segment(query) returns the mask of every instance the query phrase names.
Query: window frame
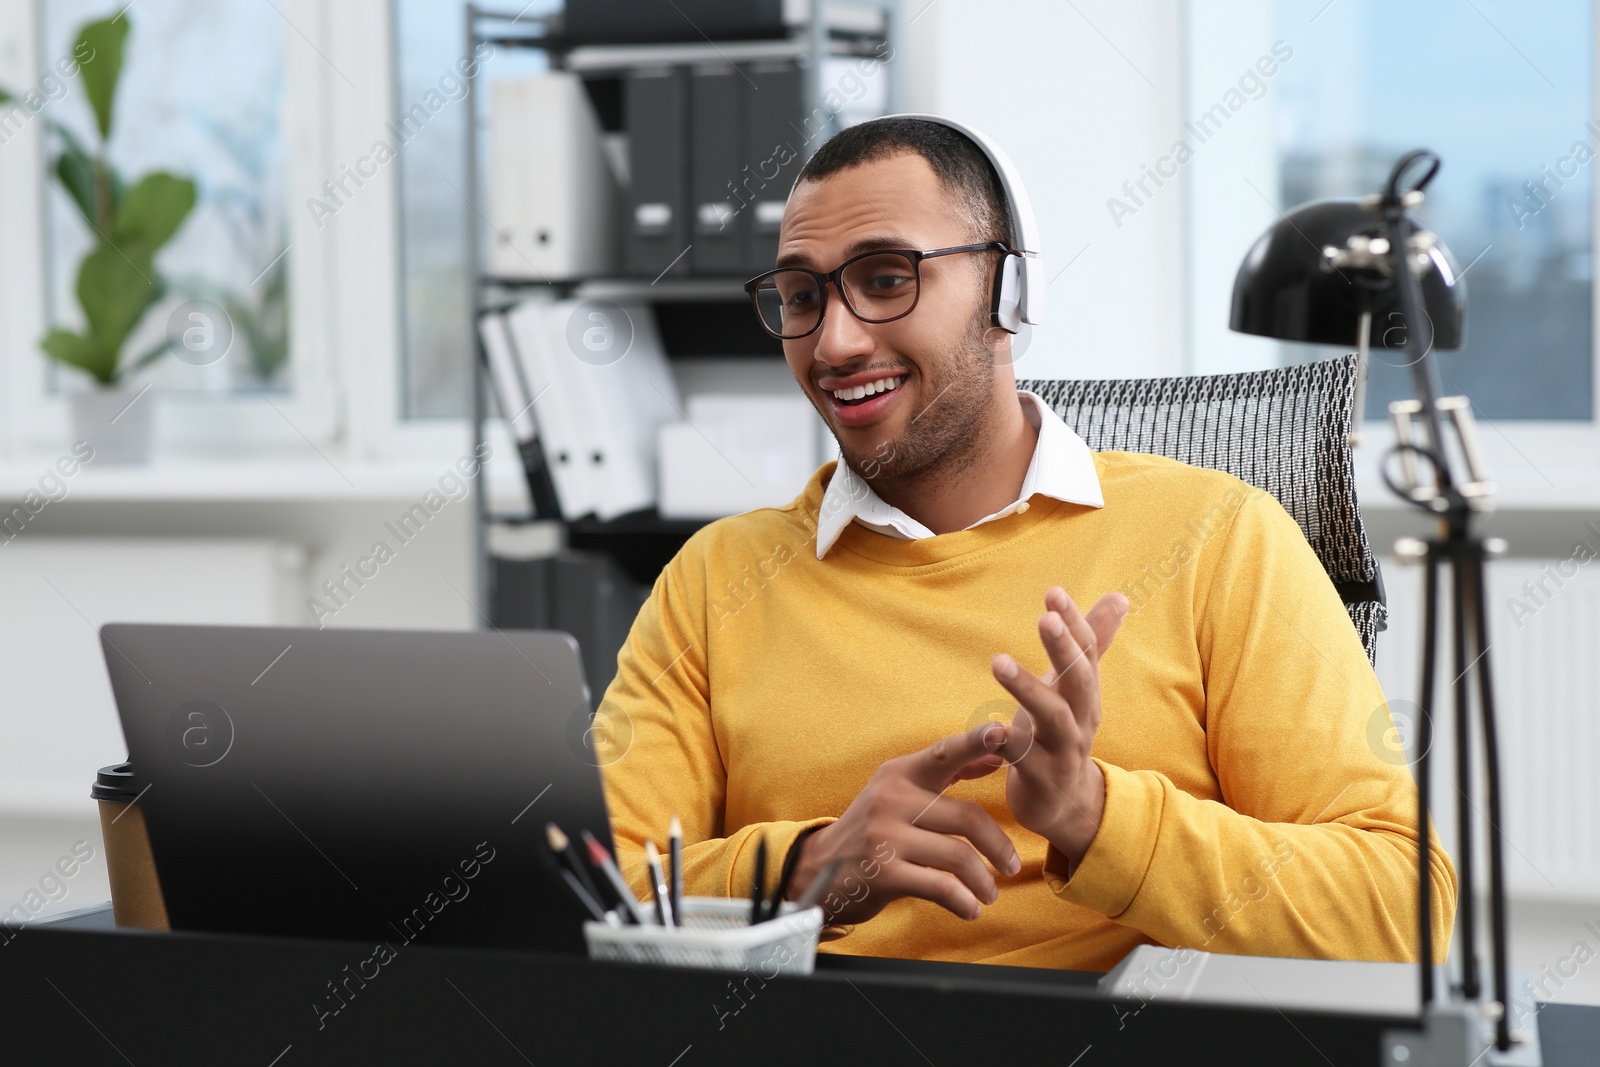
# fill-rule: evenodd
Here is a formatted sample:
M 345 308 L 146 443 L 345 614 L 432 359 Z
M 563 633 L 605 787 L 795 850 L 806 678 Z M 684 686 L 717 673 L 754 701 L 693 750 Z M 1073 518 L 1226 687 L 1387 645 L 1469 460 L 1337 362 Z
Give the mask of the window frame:
M 1267 205 L 1240 177 L 1270 197 L 1277 190 L 1279 159 L 1273 128 L 1274 89 L 1270 81 L 1267 95 L 1242 109 L 1225 129 L 1231 135 L 1206 142 L 1187 165 L 1185 225 L 1187 329 L 1185 371 L 1192 374 L 1228 373 L 1282 365 L 1279 342 L 1227 332 L 1226 318 L 1233 279 L 1251 242 L 1275 220 L 1279 206 Z M 1476 411 L 1479 441 L 1488 470 L 1499 486 L 1499 502 L 1506 507 L 1563 509 L 1600 504 L 1600 317 L 1597 313 L 1591 332 L 1592 412 L 1590 420 L 1489 420 Z M 1215 6 L 1186 0 L 1183 9 L 1183 116 L 1190 117 L 1207 107 L 1242 71 L 1240 56 L 1266 53 L 1277 34 L 1274 0 L 1249 0 L 1229 7 L 1224 19 Z M 1386 418 L 1365 418 L 1356 463 L 1364 497 L 1375 501 L 1389 496 L 1376 475 L 1377 461 L 1394 442 L 1393 429 Z M 1591 114 L 1600 109 L 1600 15 L 1597 11 L 1592 47 L 1597 67 L 1592 83 Z M 1591 247 L 1600 252 L 1600 212 L 1591 215 Z M 1591 282 L 1594 309 L 1600 314 L 1600 271 Z M 1259 217 L 1260 226 L 1241 233 L 1241 218 Z M 1342 354 L 1342 349 L 1325 345 L 1327 358 Z M 1599 180 L 1591 167 L 1588 181 Z
M 286 143 L 290 276 L 290 392 L 209 397 L 159 396 L 155 461 L 214 459 L 221 453 L 248 459 L 316 458 L 310 448 L 359 461 L 401 461 L 454 454 L 467 446 L 466 419 L 407 420 L 402 411 L 398 169 L 391 161 L 331 218 L 315 219 L 306 205 L 328 179 L 368 151 L 394 116 L 393 50 L 371 45 L 394 40 L 391 0 L 351 0 L 328 6 L 313 0 L 284 0 L 285 92 L 281 117 Z M 43 123 L 35 117 L 0 152 L 0 404 L 0 454 L 27 456 L 60 448 L 70 434 L 67 401 L 49 391 L 48 364 L 37 343 L 46 331 L 44 198 L 48 196 Z M 0 6 L 0 79 L 9 85 L 34 85 L 47 64 L 42 52 L 43 0 Z

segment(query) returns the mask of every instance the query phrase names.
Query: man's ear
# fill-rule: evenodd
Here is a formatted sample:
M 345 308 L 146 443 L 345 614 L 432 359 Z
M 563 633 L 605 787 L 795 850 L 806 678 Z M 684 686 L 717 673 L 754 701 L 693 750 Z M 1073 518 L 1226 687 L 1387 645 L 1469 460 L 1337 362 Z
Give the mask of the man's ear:
M 1004 367 L 1011 372 L 1014 384 L 1014 371 L 1011 371 L 1013 361 L 1012 352 L 1012 343 L 1014 335 L 997 326 L 989 326 L 984 333 L 984 341 L 991 351 L 993 365 L 997 368 Z

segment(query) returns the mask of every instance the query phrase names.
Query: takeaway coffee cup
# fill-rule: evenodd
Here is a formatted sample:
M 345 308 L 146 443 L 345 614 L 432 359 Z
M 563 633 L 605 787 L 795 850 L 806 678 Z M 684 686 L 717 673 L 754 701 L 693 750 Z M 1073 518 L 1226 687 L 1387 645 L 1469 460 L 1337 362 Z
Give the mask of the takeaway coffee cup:
M 98 803 L 115 921 L 118 926 L 165 930 L 170 928 L 142 813 L 135 802 L 140 792 L 133 780 L 131 764 L 125 762 L 100 769 L 90 795 Z

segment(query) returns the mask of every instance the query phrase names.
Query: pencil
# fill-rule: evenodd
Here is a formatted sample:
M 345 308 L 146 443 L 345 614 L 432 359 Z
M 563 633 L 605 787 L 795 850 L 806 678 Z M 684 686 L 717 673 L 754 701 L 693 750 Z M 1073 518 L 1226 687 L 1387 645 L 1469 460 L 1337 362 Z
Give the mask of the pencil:
M 573 894 L 596 921 L 610 924 L 615 922 L 614 916 L 608 918 L 608 914 L 570 871 L 563 869 L 559 873 Z
M 625 918 L 637 925 L 647 925 L 643 909 L 623 878 L 610 854 L 594 837 L 590 831 L 584 830 L 581 835 L 591 863 L 602 875 L 618 899 Z
M 669 850 L 671 865 L 670 902 L 674 923 L 679 926 L 683 925 L 682 899 L 683 891 L 682 829 L 679 817 L 675 813 L 671 819 L 669 829 Z
M 756 855 L 756 868 L 753 881 L 750 917 L 750 924 L 754 925 L 762 921 L 762 911 L 765 894 L 765 874 L 767 854 L 767 843 L 764 833 L 759 839 Z
M 552 822 L 546 825 L 547 841 L 551 850 L 590 896 L 604 908 L 608 901 L 607 896 L 600 890 L 589 876 L 585 863 L 571 846 L 570 840 L 556 824 Z

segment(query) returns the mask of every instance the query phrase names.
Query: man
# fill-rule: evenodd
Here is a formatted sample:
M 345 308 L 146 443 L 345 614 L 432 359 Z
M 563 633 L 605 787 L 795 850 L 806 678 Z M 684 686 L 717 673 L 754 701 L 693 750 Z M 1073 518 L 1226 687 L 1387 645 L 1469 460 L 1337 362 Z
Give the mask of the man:
M 604 774 L 618 851 L 635 886 L 646 885 L 638 852 L 681 816 L 687 894 L 748 896 L 760 838 L 792 869 L 791 899 L 828 871 L 829 951 L 1105 971 L 1141 942 L 1262 955 L 1400 960 L 1416 956 L 1414 788 L 1406 768 L 1378 758 L 1365 738 L 1385 700 L 1337 594 L 1293 519 L 1270 497 L 1229 476 L 1143 454 L 1093 452 L 1036 397 L 1016 390 L 1009 335 L 990 318 L 997 264 L 1013 244 L 1009 207 L 986 155 L 961 133 L 929 121 L 892 116 L 841 131 L 808 161 L 783 216 L 778 267 L 801 267 L 753 284 L 798 383 L 836 435 L 842 461 L 821 467 L 793 503 L 718 521 L 699 531 L 662 572 L 623 649 L 597 723 L 619 745 Z M 1454 870 L 1430 834 L 1435 946 L 1447 946 L 1454 908 Z

